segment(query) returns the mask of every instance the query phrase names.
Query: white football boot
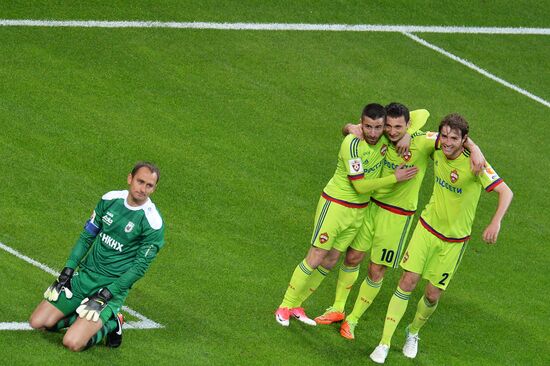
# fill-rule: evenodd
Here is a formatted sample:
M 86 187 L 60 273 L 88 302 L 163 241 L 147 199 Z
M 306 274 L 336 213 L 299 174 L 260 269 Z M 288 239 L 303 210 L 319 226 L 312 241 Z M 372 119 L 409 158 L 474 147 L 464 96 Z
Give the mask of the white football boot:
M 403 347 L 403 354 L 407 357 L 412 359 L 416 357 L 418 350 L 418 343 L 419 339 L 418 334 L 413 334 L 409 333 L 409 327 L 407 327 L 406 330 L 406 338 L 405 343 Z
M 375 362 L 375 363 L 382 364 L 384 363 L 388 355 L 389 351 L 389 346 L 380 344 L 375 349 L 370 355 L 371 360 Z

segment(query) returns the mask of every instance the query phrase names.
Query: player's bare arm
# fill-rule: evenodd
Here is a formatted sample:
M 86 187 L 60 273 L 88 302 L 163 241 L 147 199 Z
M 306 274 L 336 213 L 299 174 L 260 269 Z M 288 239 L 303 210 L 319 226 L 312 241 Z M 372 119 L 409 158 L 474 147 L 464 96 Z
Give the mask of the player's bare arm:
M 404 156 L 408 154 L 412 138 L 411 134 L 412 134 L 421 129 L 426 123 L 430 115 L 429 111 L 425 109 L 418 109 L 410 112 L 410 121 L 407 131 L 400 140 L 396 142 L 395 147 L 397 152 L 400 156 Z
M 470 159 L 471 169 L 473 173 L 477 175 L 484 169 L 486 162 L 485 158 L 479 147 L 474 143 L 472 139 L 468 136 L 463 146 L 471 152 Z
M 356 124 L 348 123 L 342 128 L 342 132 L 345 137 L 349 134 L 352 134 L 362 140 L 364 139 L 363 130 L 362 132 L 361 124 Z M 407 153 L 409 149 L 412 137 L 408 132 L 396 143 L 396 149 L 399 155 L 403 155 Z
M 490 223 L 486 228 L 483 233 L 483 239 L 486 243 L 491 244 L 495 244 L 497 240 L 501 225 L 501 221 L 510 205 L 513 198 L 513 193 L 509 187 L 504 182 L 495 187 L 493 191 L 499 193 L 499 199 L 496 211 L 495 212 Z
M 419 109 L 410 112 L 410 120 L 408 124 L 409 126 L 403 136 L 395 143 L 395 147 L 398 154 L 402 156 L 408 154 L 412 138 L 411 134 L 417 131 L 424 126 L 431 113 L 424 109 Z M 344 136 L 351 134 L 361 139 L 364 139 L 364 132 L 361 127 L 361 122 L 357 124 L 348 123 L 341 129 Z
M 363 131 L 361 125 L 361 123 L 356 124 L 348 123 L 342 128 L 342 134 L 345 136 L 349 135 L 347 134 L 352 134 L 358 138 L 362 140 L 364 139 Z
M 412 137 L 407 131 L 400 140 L 396 143 L 395 147 L 397 152 L 400 156 L 404 156 L 405 155 L 409 152 L 409 148 L 411 143 Z

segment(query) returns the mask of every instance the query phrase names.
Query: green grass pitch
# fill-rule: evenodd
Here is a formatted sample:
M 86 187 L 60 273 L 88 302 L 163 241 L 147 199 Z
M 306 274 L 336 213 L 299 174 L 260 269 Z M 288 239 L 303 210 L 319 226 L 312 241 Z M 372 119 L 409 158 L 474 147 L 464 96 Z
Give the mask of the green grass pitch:
M 411 107 L 431 110 L 427 129 L 435 129 L 441 116 L 458 111 L 470 120 L 472 136 L 516 195 L 495 247 L 483 244 L 480 237 L 496 206 L 497 194 L 482 194 L 471 242 L 457 275 L 422 333 L 419 356 L 412 362 L 401 355 L 404 328 L 422 291 L 417 291 L 398 330 L 387 363 L 398 365 L 550 365 L 548 272 L 549 204 L 547 182 L 550 151 L 547 140 L 548 108 L 473 71 L 397 33 L 233 31 L 211 30 L 0 27 L 0 172 L 0 242 L 59 271 L 98 198 L 106 191 L 125 188 L 125 177 L 134 162 L 143 158 L 157 162 L 163 174 L 154 199 L 166 223 L 166 245 L 146 275 L 132 290 L 126 305 L 166 327 L 160 330 L 126 330 L 122 347 L 113 351 L 100 346 L 76 355 L 61 347 L 61 335 L 29 331 L 0 331 L 0 362 L 18 365 L 103 363 L 108 364 L 159 364 L 356 365 L 370 363 L 368 356 L 379 340 L 387 304 L 400 273 L 389 274 L 378 298 L 363 318 L 353 343 L 342 339 L 334 326 L 310 327 L 294 322 L 285 330 L 272 319 L 292 272 L 307 250 L 318 196 L 334 170 L 343 123 L 357 120 L 365 103 L 400 101 Z M 13 1 L 0 9 L 0 19 L 145 20 L 180 21 L 449 25 L 549 28 L 549 1 L 455 1 L 447 5 L 426 1 L 397 1 L 383 5 L 372 2 L 318 1 L 297 2 L 135 1 L 114 5 L 110 2 Z M 550 100 L 549 36 L 517 35 L 416 34 L 422 38 L 542 98 Z M 0 278 L 4 292 L 0 304 L 0 322 L 25 322 L 53 277 L 9 254 L 0 250 Z M 310 315 L 318 315 L 333 299 L 336 275 L 332 273 L 305 305 Z M 429 170 L 422 192 L 420 208 L 426 203 L 432 188 Z M 350 311 L 357 289 L 347 302 Z

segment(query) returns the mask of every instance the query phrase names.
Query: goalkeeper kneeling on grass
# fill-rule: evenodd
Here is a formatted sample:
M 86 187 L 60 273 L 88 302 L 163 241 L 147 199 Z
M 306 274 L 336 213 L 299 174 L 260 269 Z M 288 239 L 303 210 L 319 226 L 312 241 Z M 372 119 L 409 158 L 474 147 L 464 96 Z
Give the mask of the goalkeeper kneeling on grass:
M 120 310 L 133 284 L 142 277 L 164 243 L 164 228 L 162 218 L 149 196 L 155 191 L 160 175 L 159 169 L 153 164 L 146 162 L 138 162 L 128 176 L 128 190 L 107 192 L 101 199 L 86 224 L 61 273 L 57 279 L 44 293 L 44 298 L 33 312 L 29 321 L 31 328 L 55 331 L 68 327 L 63 339 L 63 345 L 73 351 L 81 351 L 104 340 L 109 347 L 119 347 L 122 341 L 122 325 L 124 321 Z

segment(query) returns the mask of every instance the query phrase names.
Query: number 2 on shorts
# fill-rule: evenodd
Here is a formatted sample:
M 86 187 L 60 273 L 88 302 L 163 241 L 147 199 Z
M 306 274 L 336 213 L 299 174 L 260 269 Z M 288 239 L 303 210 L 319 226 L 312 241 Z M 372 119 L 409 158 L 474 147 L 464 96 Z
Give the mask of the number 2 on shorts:
M 443 273 L 442 276 L 443 277 L 441 281 L 440 281 L 437 283 L 444 286 L 445 285 L 445 281 L 448 279 L 449 275 L 449 273 Z

